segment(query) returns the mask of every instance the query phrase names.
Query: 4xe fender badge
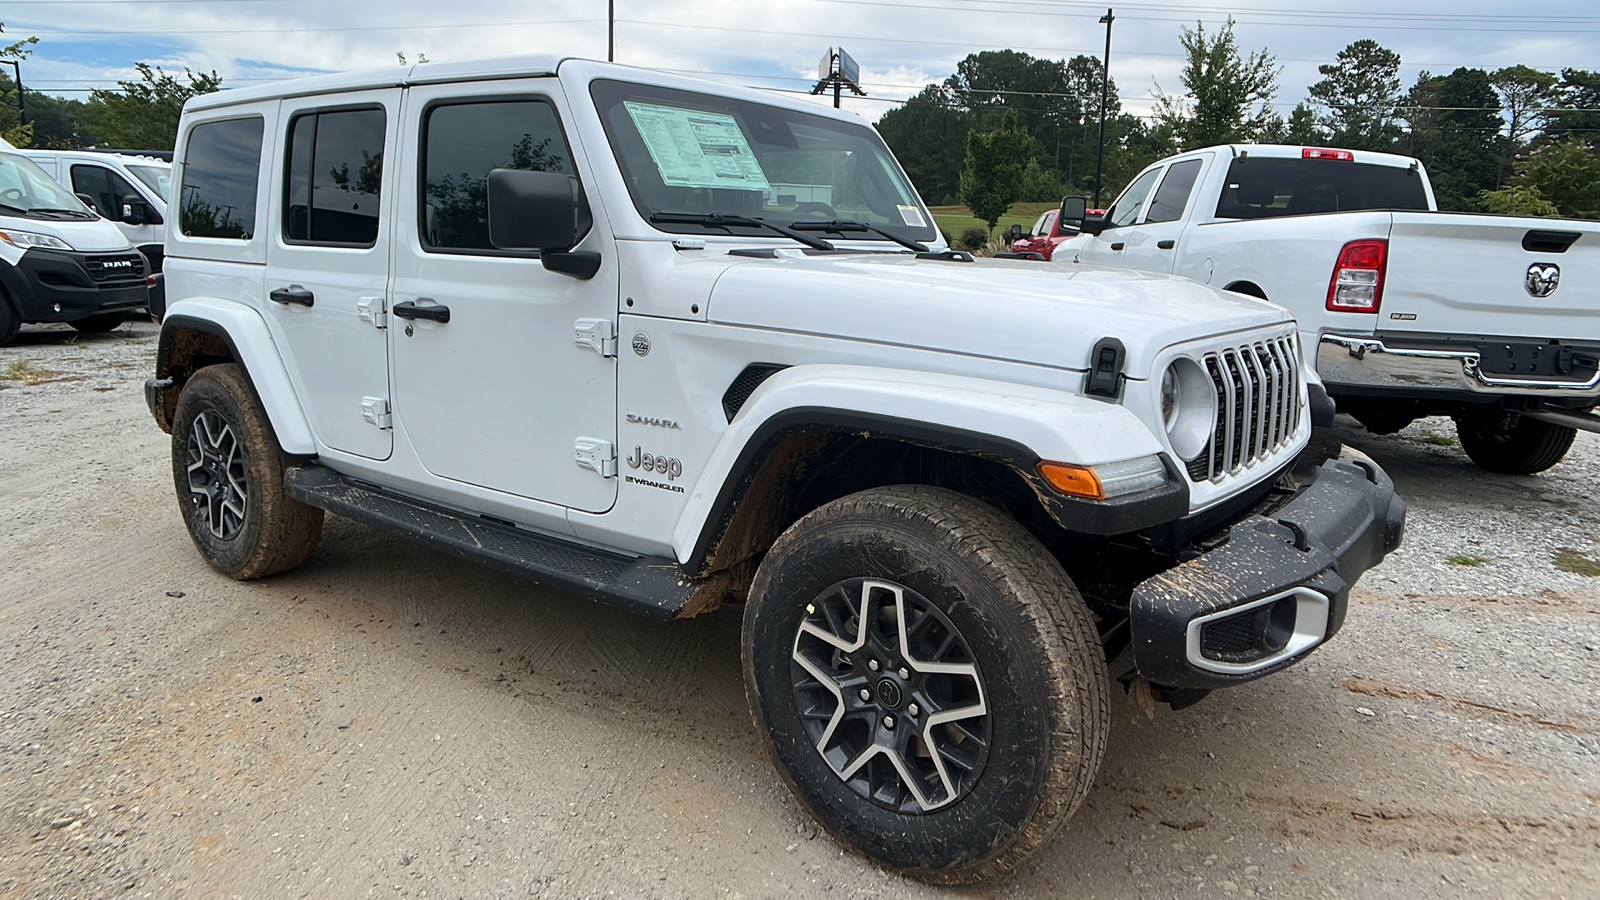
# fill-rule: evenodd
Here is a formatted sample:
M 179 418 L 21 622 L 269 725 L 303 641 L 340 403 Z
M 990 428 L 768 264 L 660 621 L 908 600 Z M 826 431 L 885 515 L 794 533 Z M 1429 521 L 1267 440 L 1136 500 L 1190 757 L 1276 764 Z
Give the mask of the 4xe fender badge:
M 650 351 L 651 344 L 649 336 L 643 332 L 638 332 L 632 337 L 631 344 L 634 353 L 640 357 L 647 356 Z
M 1534 263 L 1528 267 L 1524 285 L 1527 292 L 1535 298 L 1542 298 L 1551 295 L 1557 288 L 1559 284 L 1560 272 L 1559 267 L 1555 264 Z

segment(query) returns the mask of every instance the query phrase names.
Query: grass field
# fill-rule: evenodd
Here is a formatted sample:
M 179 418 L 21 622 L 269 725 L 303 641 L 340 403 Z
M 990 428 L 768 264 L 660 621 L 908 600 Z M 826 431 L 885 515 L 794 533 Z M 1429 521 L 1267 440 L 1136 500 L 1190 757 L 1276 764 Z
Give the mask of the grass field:
M 932 206 L 930 210 L 939 228 L 949 234 L 952 240 L 959 240 L 963 231 L 969 227 L 986 228 L 986 222 L 973 216 L 967 206 Z M 1013 205 L 1008 215 L 1001 218 L 995 232 L 996 239 L 1013 224 L 1019 224 L 1027 232 L 1043 212 L 1056 208 L 1060 203 L 1040 202 L 1036 203 L 1020 203 Z

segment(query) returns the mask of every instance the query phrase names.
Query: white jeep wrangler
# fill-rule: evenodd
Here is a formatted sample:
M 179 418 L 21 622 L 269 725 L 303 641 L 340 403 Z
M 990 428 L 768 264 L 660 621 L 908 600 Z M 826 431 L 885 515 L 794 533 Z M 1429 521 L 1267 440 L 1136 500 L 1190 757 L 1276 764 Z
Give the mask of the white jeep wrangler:
M 1185 280 L 1085 267 L 1068 274 L 949 251 L 884 142 L 860 119 L 799 100 L 592 61 L 521 58 L 326 76 L 206 95 L 188 101 L 177 146 L 177 217 L 165 250 L 169 304 L 147 400 L 171 440 L 178 504 L 199 551 L 221 573 L 247 580 L 298 567 L 317 546 L 324 510 L 407 533 L 436 548 L 662 619 L 703 614 L 730 600 L 745 602 L 744 668 L 752 712 L 782 777 L 835 837 L 886 864 L 931 881 L 976 881 L 1013 867 L 1069 817 L 1088 791 L 1107 743 L 1109 678 L 1172 706 L 1291 666 L 1340 628 L 1351 583 L 1399 543 L 1405 510 L 1384 473 L 1363 458 L 1294 466 L 1310 439 L 1311 404 L 1293 322 L 1281 308 Z

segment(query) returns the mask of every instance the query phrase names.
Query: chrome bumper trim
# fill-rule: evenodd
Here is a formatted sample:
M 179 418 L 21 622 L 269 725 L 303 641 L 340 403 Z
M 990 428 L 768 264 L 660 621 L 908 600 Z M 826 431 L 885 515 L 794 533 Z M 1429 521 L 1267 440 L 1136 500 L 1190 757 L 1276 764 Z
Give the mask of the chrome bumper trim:
M 1325 384 L 1404 389 L 1432 389 L 1552 397 L 1600 397 L 1600 370 L 1585 381 L 1561 380 L 1554 378 L 1520 378 L 1487 374 L 1481 371 L 1478 352 L 1474 350 L 1437 350 L 1389 346 L 1377 338 L 1327 334 L 1320 338 L 1316 360 L 1318 372 Z

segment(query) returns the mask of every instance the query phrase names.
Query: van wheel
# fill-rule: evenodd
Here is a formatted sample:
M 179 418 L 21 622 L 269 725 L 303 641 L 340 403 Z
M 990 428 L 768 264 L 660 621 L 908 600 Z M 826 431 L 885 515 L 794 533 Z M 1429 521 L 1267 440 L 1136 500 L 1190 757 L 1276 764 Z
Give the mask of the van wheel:
M 309 556 L 320 538 L 324 511 L 288 498 L 283 489 L 285 463 L 268 421 L 240 369 L 232 363 L 203 367 L 185 383 L 176 406 L 172 430 L 172 457 L 175 488 L 185 523 L 200 553 L 213 568 L 238 580 L 254 579 L 295 568 Z
M 21 323 L 20 318 L 12 304 L 10 299 L 4 292 L 0 290 L 0 346 L 9 346 L 16 336 L 20 328 Z
M 777 540 L 758 570 L 744 616 L 743 657 L 747 694 L 758 731 L 767 737 L 770 755 L 792 792 L 837 839 L 867 856 L 926 881 L 969 884 L 1007 872 L 1049 838 L 1083 801 L 1101 761 L 1109 729 L 1107 675 L 1094 618 L 1057 560 L 1012 518 L 973 497 L 929 486 L 894 486 L 864 491 L 829 503 L 799 520 Z
M 120 326 L 126 319 L 126 314 L 121 312 L 94 315 L 67 323 L 81 333 L 106 333 Z
M 1515 423 L 1507 426 L 1508 414 L 1499 412 L 1489 415 L 1457 419 L 1457 436 L 1468 456 L 1480 467 L 1497 473 L 1518 475 L 1533 474 L 1551 468 L 1562 460 L 1574 442 L 1576 429 L 1513 414 L 1509 416 Z

